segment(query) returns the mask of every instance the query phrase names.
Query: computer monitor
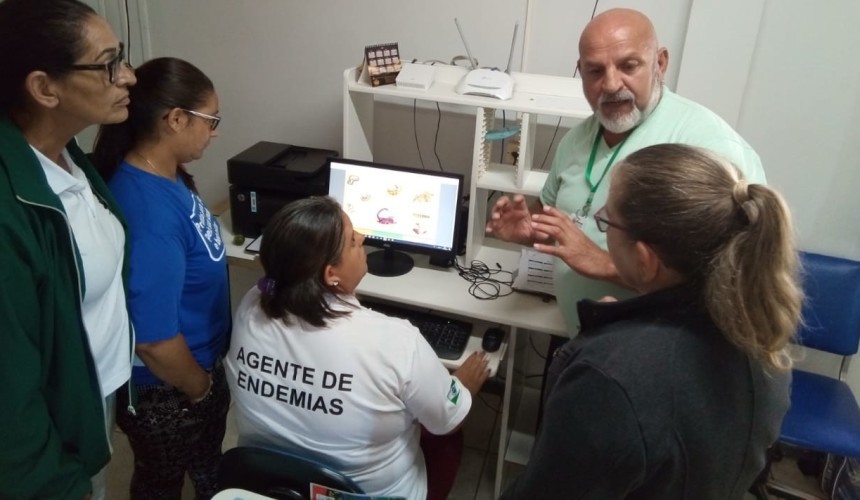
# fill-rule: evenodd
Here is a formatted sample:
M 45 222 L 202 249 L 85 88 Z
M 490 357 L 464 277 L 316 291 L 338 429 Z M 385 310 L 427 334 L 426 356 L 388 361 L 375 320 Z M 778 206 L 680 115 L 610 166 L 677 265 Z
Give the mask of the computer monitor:
M 414 265 L 413 258 L 404 252 L 427 254 L 437 258 L 454 260 L 458 249 L 459 209 L 463 186 L 463 176 L 459 174 L 424 170 L 332 157 L 329 161 L 329 195 L 338 201 L 351 220 L 355 230 L 365 235 L 365 244 L 384 248 L 367 256 L 368 272 L 378 276 L 397 276 L 407 273 Z

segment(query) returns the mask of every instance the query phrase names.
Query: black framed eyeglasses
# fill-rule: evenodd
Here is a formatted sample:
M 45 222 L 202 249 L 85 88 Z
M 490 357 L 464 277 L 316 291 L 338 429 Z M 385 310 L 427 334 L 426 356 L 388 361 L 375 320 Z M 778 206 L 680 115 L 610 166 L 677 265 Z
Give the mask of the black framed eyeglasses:
M 132 67 L 130 63 L 125 59 L 124 45 L 121 41 L 119 45 L 119 50 L 116 56 L 107 62 L 100 64 L 77 64 L 69 66 L 69 69 L 74 70 L 100 70 L 108 72 L 109 81 L 112 85 L 116 82 L 119 72 L 124 64 L 131 69 Z
M 602 206 L 594 215 L 595 222 L 599 231 L 605 233 L 611 227 L 624 231 L 628 231 L 627 228 L 619 224 L 613 222 L 606 218 L 606 207 Z
M 210 130 L 216 130 L 221 120 L 221 116 L 210 115 L 200 112 L 192 110 L 185 109 L 179 108 L 184 112 L 208 121 Z

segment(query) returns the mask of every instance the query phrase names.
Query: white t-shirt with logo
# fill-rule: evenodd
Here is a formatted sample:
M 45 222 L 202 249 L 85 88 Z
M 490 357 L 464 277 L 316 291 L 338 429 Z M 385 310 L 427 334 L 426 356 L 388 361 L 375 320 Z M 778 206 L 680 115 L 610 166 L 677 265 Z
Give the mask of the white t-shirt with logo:
M 332 298 L 332 307 L 352 311 L 349 315 L 327 321 L 328 327 L 318 328 L 291 320 L 291 324 L 269 319 L 259 306 L 260 293 L 255 287 L 246 294 L 235 314 L 231 345 L 225 363 L 236 412 L 240 445 L 265 447 L 293 451 L 323 463 L 353 479 L 370 495 L 400 496 L 424 500 L 427 492 L 426 470 L 419 442 L 421 422 L 433 434 L 448 434 L 464 420 L 471 406 L 471 394 L 444 367 L 419 331 L 406 321 L 389 317 L 362 307 L 351 297 L 344 299 L 357 307 L 351 308 Z

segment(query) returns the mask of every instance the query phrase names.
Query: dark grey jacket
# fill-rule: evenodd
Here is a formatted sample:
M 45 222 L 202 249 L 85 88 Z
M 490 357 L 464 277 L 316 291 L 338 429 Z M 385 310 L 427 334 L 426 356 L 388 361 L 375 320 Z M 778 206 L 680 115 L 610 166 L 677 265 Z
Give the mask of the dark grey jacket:
M 548 375 L 544 417 L 527 469 L 501 498 L 553 498 L 741 499 L 764 465 L 766 448 L 776 440 L 789 400 L 790 372 L 770 372 L 726 341 L 697 300 L 698 294 L 688 288 L 675 288 L 615 303 L 579 302 L 582 333 L 558 350 Z

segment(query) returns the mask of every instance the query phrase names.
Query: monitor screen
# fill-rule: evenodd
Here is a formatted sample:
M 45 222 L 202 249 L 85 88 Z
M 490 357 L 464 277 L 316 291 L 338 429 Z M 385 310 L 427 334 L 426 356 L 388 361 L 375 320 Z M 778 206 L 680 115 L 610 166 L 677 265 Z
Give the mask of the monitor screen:
M 458 217 L 463 186 L 463 176 L 459 174 L 423 170 L 352 160 L 334 158 L 329 160 L 329 195 L 338 201 L 351 220 L 355 230 L 365 235 L 365 244 L 384 248 L 384 252 L 368 254 L 368 272 L 382 276 L 395 276 L 407 272 L 412 266 L 412 258 L 398 251 L 455 257 L 457 251 Z

